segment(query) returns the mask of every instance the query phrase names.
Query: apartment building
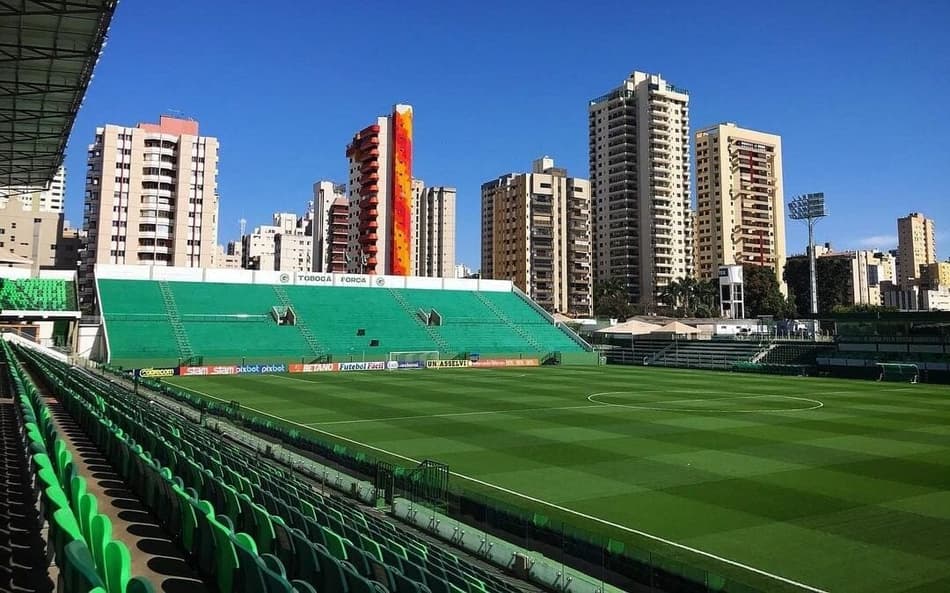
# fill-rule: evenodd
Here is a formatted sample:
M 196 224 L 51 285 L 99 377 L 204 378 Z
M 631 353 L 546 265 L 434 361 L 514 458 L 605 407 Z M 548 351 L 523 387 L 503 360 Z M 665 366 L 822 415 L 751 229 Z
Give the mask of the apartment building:
M 597 280 L 620 279 L 626 287 L 630 301 L 647 305 L 655 304 L 663 288 L 672 280 L 693 275 L 689 114 L 689 93 L 666 82 L 660 75 L 634 72 L 620 86 L 589 102 L 589 163 L 593 206 L 594 272 Z
M 456 188 L 443 186 L 427 187 L 419 180 L 413 180 L 412 225 L 412 274 L 417 276 L 436 277 L 454 277 L 455 258 L 456 218 L 455 214 L 456 200 Z
M 349 204 L 345 197 L 337 197 L 330 205 L 328 211 L 329 240 L 326 247 L 322 271 L 328 272 L 345 273 L 349 267 L 347 258 L 348 250 L 349 224 Z
M 510 280 L 548 311 L 588 317 L 592 314 L 591 196 L 589 180 L 569 176 L 566 170 L 555 167 L 553 158 L 543 157 L 533 162 L 531 173 L 511 173 L 485 183 L 481 187 L 482 241 L 481 278 Z
M 345 185 L 326 180 L 322 180 L 313 184 L 314 219 L 312 232 L 313 253 L 312 257 L 313 271 L 318 272 L 325 272 L 330 271 L 333 254 L 334 241 L 339 241 L 339 237 L 334 237 L 334 230 L 333 209 L 338 200 L 343 199 L 345 204 L 346 189 Z
M 218 223 L 217 169 L 219 144 L 217 138 L 200 135 L 198 121 L 162 116 L 158 123 L 141 123 L 134 127 L 109 124 L 96 129 L 94 141 L 89 145 L 85 195 L 84 229 L 87 234 L 86 246 L 81 265 L 81 301 L 89 304 L 94 295 L 92 273 L 97 263 L 191 267 L 211 267 L 217 245 Z
M 37 272 L 42 268 L 61 267 L 75 268 L 75 251 L 70 257 L 58 246 L 65 238 L 71 241 L 76 231 L 65 229 L 63 217 L 65 186 L 65 173 L 63 167 L 59 167 L 53 179 L 44 186 L 0 186 L 0 259 L 4 264 L 30 268 Z
M 308 234 L 312 230 L 311 218 L 307 216 L 299 217 L 293 213 L 273 213 L 273 224 L 255 227 L 252 232 L 243 236 L 241 253 L 242 267 L 246 269 L 276 271 L 313 271 L 313 247 L 312 236 Z
M 694 243 L 696 273 L 699 278 L 711 279 L 716 276 L 720 265 L 754 264 L 771 268 L 775 273 L 780 285 L 784 287 L 783 274 L 786 256 L 781 136 L 738 127 L 735 123 L 723 123 L 697 131 L 695 136 L 697 208 Z
M 413 111 L 410 105 L 395 105 L 391 115 L 377 118 L 376 122 L 356 133 L 346 149 L 349 166 L 348 194 L 350 222 L 347 261 L 348 271 L 356 273 L 407 275 L 412 273 L 411 187 L 412 177 L 412 137 Z
M 916 284 L 920 278 L 920 267 L 937 261 L 936 238 L 934 221 L 917 212 L 913 212 L 904 217 L 898 219 L 898 258 L 897 262 L 898 282 L 902 288 Z

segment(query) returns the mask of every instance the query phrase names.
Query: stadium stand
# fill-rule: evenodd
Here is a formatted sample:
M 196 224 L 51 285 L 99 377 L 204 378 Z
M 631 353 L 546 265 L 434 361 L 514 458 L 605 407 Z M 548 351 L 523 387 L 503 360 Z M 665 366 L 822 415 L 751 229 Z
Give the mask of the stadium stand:
M 437 545 L 428 544 L 412 532 L 340 498 L 319 493 L 295 474 L 220 436 L 204 425 L 196 424 L 121 387 L 30 351 L 18 352 L 49 380 L 63 405 L 155 515 L 164 518 L 164 526 L 197 569 L 223 593 L 349 593 L 515 593 L 515 585 Z M 94 562 L 87 559 L 81 566 L 85 577 Z M 54 468 L 65 467 L 68 459 L 52 463 Z M 78 532 L 71 521 L 69 535 Z
M 71 281 L 51 279 L 29 278 L 27 279 L 0 279 L 0 309 L 5 310 L 32 311 L 77 311 L 75 284 Z
M 804 342 L 776 342 L 756 361 L 763 365 L 774 365 L 807 366 L 812 367 L 816 365 L 816 357 L 826 354 L 833 349 L 833 345 L 820 343 Z
M 393 351 L 438 351 L 450 357 L 473 353 L 512 353 L 585 352 L 584 347 L 514 292 L 297 286 L 99 279 L 99 293 L 112 362 L 124 366 L 171 364 L 197 356 L 206 361 L 261 361 L 319 359 L 344 360 L 376 353 L 380 358 Z M 293 310 L 294 324 L 279 325 L 273 311 Z
M 22 367 L 12 354 L 11 348 L 3 341 L 2 348 L 7 370 L 18 400 L 23 444 L 30 455 L 30 472 L 36 486 L 44 519 L 48 526 L 48 544 L 59 570 L 59 581 L 57 589 L 69 593 L 120 593 L 133 592 L 146 593 L 154 591 L 149 581 L 131 575 L 131 557 L 128 548 L 121 542 L 112 539 L 112 526 L 109 517 L 99 512 L 96 497 L 87 490 L 86 479 L 78 474 L 65 440 L 58 435 L 49 408 Z
M 733 340 L 679 340 L 674 342 L 674 347 L 665 349 L 658 353 L 650 364 L 660 366 L 718 369 L 732 369 L 737 363 L 750 361 L 768 345 L 755 341 Z

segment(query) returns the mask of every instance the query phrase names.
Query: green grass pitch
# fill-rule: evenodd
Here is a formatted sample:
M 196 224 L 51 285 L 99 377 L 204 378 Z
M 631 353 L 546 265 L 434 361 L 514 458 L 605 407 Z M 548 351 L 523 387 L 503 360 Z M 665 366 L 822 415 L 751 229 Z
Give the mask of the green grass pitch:
M 950 387 L 629 367 L 563 367 L 495 370 L 469 369 L 395 372 L 174 378 L 171 382 L 208 396 L 241 402 L 242 406 L 371 447 L 376 456 L 392 455 L 405 465 L 427 457 L 450 464 L 453 484 L 482 490 L 635 546 L 670 553 L 770 590 L 802 591 L 787 580 L 834 593 L 950 591 Z M 633 532 L 645 533 L 737 563 L 731 565 Z

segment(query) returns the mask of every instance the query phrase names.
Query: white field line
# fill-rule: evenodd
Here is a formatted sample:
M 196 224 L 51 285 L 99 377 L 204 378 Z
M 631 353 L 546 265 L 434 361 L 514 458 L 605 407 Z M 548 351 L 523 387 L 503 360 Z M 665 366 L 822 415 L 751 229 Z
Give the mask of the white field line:
M 555 410 L 567 410 L 601 408 L 605 407 L 605 404 L 597 402 L 590 405 L 569 406 L 559 407 L 526 408 L 484 411 L 476 411 L 452 413 L 435 414 L 392 417 L 386 417 L 367 419 L 344 420 L 323 422 L 316 422 L 305 424 L 309 427 L 316 426 L 369 423 L 391 421 L 434 418 L 460 417 L 469 416 L 501 414 L 523 412 Z
M 594 398 L 601 396 L 636 394 L 649 392 L 614 391 L 593 393 L 587 396 L 588 401 L 612 407 L 618 407 L 636 410 L 707 413 L 760 413 L 810 411 L 823 407 L 824 403 L 819 400 L 795 396 L 771 394 L 747 395 L 709 398 L 698 398 L 652 402 L 646 402 L 642 404 L 623 404 L 604 402 Z M 720 401 L 754 399 L 762 399 L 764 398 L 778 398 L 808 402 L 810 407 L 763 409 L 739 409 L 721 410 L 702 408 L 679 408 L 659 407 L 666 404 L 689 403 L 704 401 Z
M 469 476 L 455 472 L 450 472 L 453 476 L 475 483 L 545 506 L 630 533 L 726 564 L 797 587 L 812 593 L 830 593 L 821 589 L 732 560 L 654 535 L 559 505 Z M 422 461 L 351 439 L 341 435 L 302 424 L 251 407 L 241 406 L 260 415 L 266 416 L 347 442 L 416 464 Z M 228 403 L 227 401 L 207 393 L 183 386 L 177 386 L 218 401 Z

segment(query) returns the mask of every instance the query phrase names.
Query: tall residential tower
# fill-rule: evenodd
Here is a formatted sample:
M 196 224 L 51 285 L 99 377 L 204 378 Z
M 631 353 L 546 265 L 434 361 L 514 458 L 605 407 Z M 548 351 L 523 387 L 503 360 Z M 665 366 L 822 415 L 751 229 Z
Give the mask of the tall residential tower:
M 920 266 L 937 262 L 936 249 L 936 238 L 934 221 L 917 212 L 913 212 L 902 218 L 898 218 L 898 257 L 897 262 L 898 282 L 902 288 L 916 284 L 921 275 Z
M 456 188 L 443 186 L 425 187 L 421 180 L 413 180 L 412 227 L 412 274 L 416 276 L 435 277 L 453 277 L 455 272 Z
M 81 298 L 88 303 L 93 296 L 92 273 L 96 263 L 199 267 L 212 267 L 217 243 L 218 196 L 217 191 L 218 144 L 217 138 L 199 135 L 198 121 L 162 116 L 158 124 L 140 123 L 136 128 L 109 124 L 96 129 L 95 139 L 88 149 L 84 228 L 87 233 L 86 249 L 80 268 L 86 281 L 81 288 Z
M 350 237 L 347 257 L 349 272 L 377 274 L 411 275 L 412 135 L 413 115 L 412 106 L 396 104 L 391 115 L 377 118 L 376 122 L 355 134 L 346 150 L 349 166 Z
M 779 136 L 741 128 L 732 123 L 723 123 L 696 132 L 697 221 L 694 241 L 697 275 L 705 280 L 715 278 L 721 265 L 757 264 L 773 269 L 780 285 L 784 285 L 783 275 L 786 256 L 781 140 Z
M 692 215 L 690 205 L 690 150 L 688 92 L 671 85 L 659 75 L 635 72 L 617 88 L 588 103 L 590 180 L 593 199 L 594 263 L 595 276 L 598 281 L 618 278 L 625 286 L 631 303 L 655 304 L 664 286 L 672 280 L 693 275 Z
M 544 157 L 533 162 L 532 173 L 508 174 L 482 184 L 482 245 L 481 278 L 510 280 L 548 311 L 586 317 L 592 315 L 592 292 L 590 226 L 590 184 L 588 180 L 568 176 L 566 169 L 555 168 L 553 159 Z

